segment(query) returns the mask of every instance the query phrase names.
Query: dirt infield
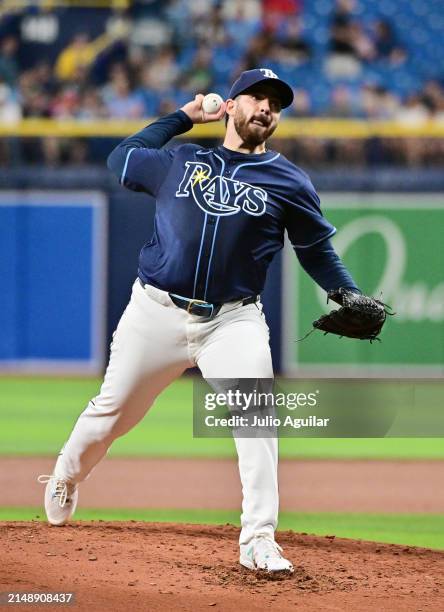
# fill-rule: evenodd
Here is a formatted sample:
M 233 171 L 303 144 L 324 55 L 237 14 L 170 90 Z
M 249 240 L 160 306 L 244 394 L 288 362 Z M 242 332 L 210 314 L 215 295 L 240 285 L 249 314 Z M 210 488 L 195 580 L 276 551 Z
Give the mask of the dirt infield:
M 295 576 L 283 581 L 271 581 L 241 568 L 238 563 L 238 529 L 231 526 L 214 527 L 168 524 L 97 522 L 55 528 L 39 522 L 0 524 L 0 591 L 39 592 L 75 592 L 75 602 L 71 609 L 82 611 L 123 610 L 155 612 L 197 611 L 211 609 L 227 612 L 255 612 L 271 606 L 273 611 L 310 610 L 371 612 L 375 610 L 400 611 L 441 610 L 444 593 L 444 553 L 430 550 L 284 532 L 279 534 L 279 541 L 296 566 Z M 443 461 L 282 461 L 280 468 L 281 508 L 286 510 L 331 511 L 444 512 Z M 236 509 L 240 507 L 240 488 L 236 462 L 231 460 L 105 459 L 81 487 L 81 507 L 140 508 L 205 508 Z M 50 473 L 54 460 L 38 458 L 5 458 L 0 460 L 0 506 L 41 506 L 44 488 L 34 481 L 37 474 Z M 32 605 L 33 610 L 53 608 Z M 18 607 L 14 609 L 30 610 L 30 606 Z
M 397 512 L 444 513 L 444 461 L 333 461 L 281 460 L 279 473 L 281 510 L 295 511 L 366 512 Z M 236 461 L 232 460 L 202 459 L 127 459 L 107 458 L 97 466 L 89 479 L 80 486 L 80 505 L 84 508 L 171 508 L 238 509 L 242 500 Z M 42 506 L 44 488 L 36 482 L 37 474 L 51 474 L 54 459 L 32 458 L 1 458 L 0 463 L 0 506 Z
M 37 522 L 0 524 L 1 551 L 0 591 L 39 592 L 75 592 L 75 601 L 71 609 L 86 611 L 123 610 L 157 612 L 191 611 L 213 609 L 226 612 L 261 611 L 269 607 L 274 611 L 311 610 L 371 612 L 375 610 L 404 611 L 436 611 L 442 609 L 444 580 L 444 553 L 429 550 L 283 532 L 279 536 L 279 540 L 296 566 L 295 575 L 281 581 L 272 581 L 240 567 L 237 561 L 238 530 L 231 526 L 213 527 L 169 524 L 123 523 L 85 523 L 56 528 Z M 14 606 L 22 610 L 54 609 L 54 606 Z

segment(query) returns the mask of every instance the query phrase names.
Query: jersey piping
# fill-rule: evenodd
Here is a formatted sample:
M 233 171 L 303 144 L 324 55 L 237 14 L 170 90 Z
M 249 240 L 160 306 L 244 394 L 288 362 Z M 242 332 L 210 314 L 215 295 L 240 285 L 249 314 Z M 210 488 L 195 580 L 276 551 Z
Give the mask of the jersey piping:
M 136 148 L 135 147 L 131 149 L 130 149 L 127 155 L 123 169 L 120 181 L 120 182 L 123 186 L 128 165 L 129 159 L 132 153 Z

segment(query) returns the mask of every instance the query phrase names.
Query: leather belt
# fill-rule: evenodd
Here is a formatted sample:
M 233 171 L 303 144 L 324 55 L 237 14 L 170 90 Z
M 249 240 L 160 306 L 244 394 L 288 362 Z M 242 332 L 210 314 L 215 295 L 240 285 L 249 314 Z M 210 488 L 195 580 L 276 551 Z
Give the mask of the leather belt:
M 175 305 L 180 308 L 187 311 L 190 314 L 210 318 L 215 317 L 224 304 L 222 303 L 210 303 L 200 300 L 187 298 L 170 293 L 169 296 Z M 257 302 L 257 296 L 251 296 L 243 299 L 235 300 L 233 301 L 241 301 L 243 306 Z
M 224 304 L 240 302 L 242 306 L 254 303 L 259 299 L 259 296 L 252 296 L 223 303 L 211 303 L 201 300 L 188 298 L 172 293 L 168 293 L 168 296 L 175 305 L 191 314 L 207 318 L 211 318 L 215 316 Z M 138 280 L 143 289 L 145 288 L 145 284 L 139 276 Z

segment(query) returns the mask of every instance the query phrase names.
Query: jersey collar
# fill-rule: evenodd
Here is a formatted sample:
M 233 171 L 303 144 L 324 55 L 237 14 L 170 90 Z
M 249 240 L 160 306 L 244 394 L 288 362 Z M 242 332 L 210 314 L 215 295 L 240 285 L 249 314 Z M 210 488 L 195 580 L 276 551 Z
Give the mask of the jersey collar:
M 224 158 L 223 159 L 247 163 L 246 162 L 252 163 L 257 162 L 263 162 L 267 161 L 276 155 L 276 151 L 268 150 L 266 152 L 257 154 L 249 154 L 233 151 L 221 145 L 214 150 L 218 153 Z

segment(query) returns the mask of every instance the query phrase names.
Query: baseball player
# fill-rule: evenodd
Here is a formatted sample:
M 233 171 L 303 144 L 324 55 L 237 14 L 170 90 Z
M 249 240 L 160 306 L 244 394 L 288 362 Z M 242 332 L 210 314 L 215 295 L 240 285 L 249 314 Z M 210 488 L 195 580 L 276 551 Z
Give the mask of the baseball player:
M 278 124 L 281 110 L 293 102 L 292 88 L 269 69 L 256 69 L 243 72 L 232 86 L 228 99 L 216 113 L 208 114 L 202 110 L 203 95 L 199 95 L 172 114 L 162 118 L 122 142 L 108 157 L 108 166 L 127 189 L 145 192 L 156 199 L 155 231 L 140 253 L 138 277 L 133 286 L 131 298 L 114 334 L 109 363 L 99 395 L 91 400 L 77 421 L 56 462 L 53 474 L 39 479 L 47 484 L 44 503 L 49 523 L 56 525 L 66 524 L 76 509 L 79 485 L 105 455 L 113 440 L 131 430 L 143 417 L 159 393 L 188 368 L 197 366 L 205 378 L 273 378 L 268 329 L 259 296 L 264 286 L 267 268 L 274 255 L 283 247 L 285 230 L 303 267 L 324 290 L 344 288 L 360 293 L 329 241 L 336 229 L 322 216 L 319 198 L 308 176 L 278 152 L 268 149 L 266 143 Z M 240 541 L 240 564 L 252 570 L 292 573 L 293 567 L 274 538 L 278 515 L 278 488 L 277 479 L 278 447 L 277 438 L 240 438 L 235 438 L 243 496 Z M 226 132 L 223 145 L 207 149 L 192 143 L 163 149 L 170 139 L 191 129 L 194 124 L 220 120 L 226 115 Z

